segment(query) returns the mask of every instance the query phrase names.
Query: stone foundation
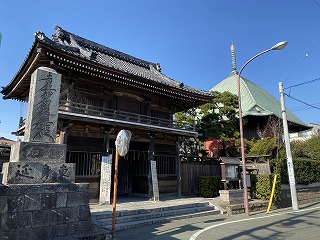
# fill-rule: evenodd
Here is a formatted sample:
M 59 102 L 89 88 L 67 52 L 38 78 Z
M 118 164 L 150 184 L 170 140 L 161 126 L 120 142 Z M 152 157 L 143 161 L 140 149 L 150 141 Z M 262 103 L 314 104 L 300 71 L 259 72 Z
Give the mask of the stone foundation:
M 256 200 L 255 201 L 249 202 L 249 212 L 255 212 L 262 211 L 266 211 L 268 206 L 268 201 Z M 244 203 L 240 204 L 235 204 L 227 206 L 226 205 L 226 210 L 228 215 L 232 215 L 245 213 Z M 275 209 L 274 205 L 271 209 Z
M 320 183 L 312 183 L 314 184 L 306 185 L 296 185 L 296 189 L 298 201 L 298 204 L 305 204 L 315 202 L 319 202 L 320 200 Z M 292 206 L 291 194 L 289 185 L 282 185 L 282 189 L 279 207 L 283 208 Z
M 79 184 L 73 183 L 67 183 L 63 184 L 54 183 L 52 184 L 26 184 L 0 185 L 0 239 L 13 239 L 17 240 L 24 239 L 28 240 L 35 239 L 77 239 L 77 236 L 81 236 L 90 235 L 94 229 L 94 225 L 91 220 L 91 215 L 88 202 L 88 184 L 84 183 Z
M 28 113 L 25 128 L 24 141 L 13 144 L 9 162 L 3 165 L 3 186 L 0 186 L 0 239 L 20 240 L 64 239 L 66 240 L 92 238 L 95 227 L 91 219 L 88 194 L 88 184 L 75 184 L 75 163 L 66 163 L 66 152 L 67 146 L 63 144 L 56 144 L 57 125 L 61 80 L 61 74 L 50 68 L 41 67 L 32 72 L 28 102 Z
M 244 200 L 243 191 L 244 193 L 243 189 L 232 189 L 230 190 L 219 190 L 220 197 L 220 201 L 224 203 L 225 204 L 231 205 L 234 204 L 243 203 Z

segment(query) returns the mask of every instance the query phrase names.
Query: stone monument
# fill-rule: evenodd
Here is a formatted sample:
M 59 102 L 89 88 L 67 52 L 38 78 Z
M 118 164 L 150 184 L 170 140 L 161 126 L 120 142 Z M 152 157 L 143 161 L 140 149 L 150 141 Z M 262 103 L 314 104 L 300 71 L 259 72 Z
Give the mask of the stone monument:
M 102 156 L 101 165 L 100 187 L 99 202 L 100 205 L 110 205 L 111 203 L 111 187 L 112 181 L 111 177 L 112 171 L 112 154 L 111 154 L 107 156 Z
M 61 77 L 55 70 L 40 66 L 31 76 L 28 106 L 28 114 L 25 129 L 24 141 L 13 144 L 9 162 L 3 164 L 3 186 L 0 186 L 0 239 L 51 239 L 60 238 L 71 239 L 75 236 L 79 236 L 91 231 L 95 228 L 91 220 L 88 195 L 88 183 L 75 184 L 75 164 L 66 162 L 66 145 L 55 143 L 57 127 Z

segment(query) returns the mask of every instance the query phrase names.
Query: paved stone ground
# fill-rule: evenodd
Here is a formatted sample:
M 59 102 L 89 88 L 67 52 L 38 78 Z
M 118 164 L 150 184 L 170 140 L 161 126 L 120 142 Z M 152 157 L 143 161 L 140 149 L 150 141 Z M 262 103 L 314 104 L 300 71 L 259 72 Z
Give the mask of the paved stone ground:
M 129 198 L 121 198 L 117 199 L 116 209 L 117 211 L 124 210 L 148 209 L 170 206 L 174 206 L 183 204 L 203 202 L 208 202 L 208 201 L 215 205 L 219 207 L 217 203 L 219 202 L 218 198 L 209 198 L 193 197 L 189 198 L 185 197 L 181 198 L 171 197 L 160 198 L 162 199 L 159 201 L 155 201 L 147 200 L 144 198 L 136 197 L 133 197 Z M 108 211 L 112 211 L 113 209 L 113 205 L 100 205 L 97 203 L 91 203 L 90 205 L 90 209 L 92 213 L 97 212 Z

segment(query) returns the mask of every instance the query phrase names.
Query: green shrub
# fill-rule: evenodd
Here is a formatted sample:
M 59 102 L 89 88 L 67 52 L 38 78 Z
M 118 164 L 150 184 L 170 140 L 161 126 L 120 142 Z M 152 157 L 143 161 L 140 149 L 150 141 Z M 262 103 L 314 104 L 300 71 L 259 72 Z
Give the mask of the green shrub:
M 277 146 L 277 143 L 276 138 L 274 138 L 266 137 L 266 138 L 258 140 L 254 140 L 250 141 L 249 145 L 250 145 L 249 155 L 265 155 L 272 154 L 274 150 Z
M 275 174 L 279 174 L 280 176 L 280 180 L 281 184 L 288 184 L 288 177 L 287 168 L 286 159 L 282 159 L 276 160 L 277 159 L 274 159 L 270 160 L 270 168 L 272 173 Z
M 296 184 L 306 185 L 320 181 L 320 161 L 318 160 L 314 160 L 298 158 L 294 158 L 293 161 L 295 180 Z M 287 168 L 287 163 L 286 159 L 279 159 L 279 161 L 278 161 L 274 159 L 270 161 L 270 166 L 273 173 L 277 172 L 280 176 L 282 185 L 283 184 L 289 184 Z
M 314 160 L 320 160 L 320 136 L 315 136 L 317 137 L 312 137 L 312 138 L 306 141 L 305 154 L 305 155 Z
M 205 197 L 207 198 L 219 196 L 219 190 L 222 189 L 221 178 L 220 178 L 216 176 L 201 176 L 199 180 L 199 193 L 201 197 Z
M 274 177 L 274 175 L 266 174 L 252 174 L 251 177 L 251 187 L 252 195 L 253 195 L 258 199 L 265 200 L 269 200 L 271 195 Z M 280 199 L 281 189 L 280 177 L 278 175 L 277 179 L 273 202 L 276 206 L 278 204 Z
M 309 139 L 305 141 L 294 141 L 290 143 L 291 147 L 292 156 L 294 159 L 297 158 L 306 158 L 314 160 L 320 160 L 320 136 L 314 136 Z
M 291 150 L 293 159 L 294 158 L 303 157 L 307 157 L 305 150 L 306 146 L 306 142 L 302 141 L 294 141 L 290 143 L 291 145 Z

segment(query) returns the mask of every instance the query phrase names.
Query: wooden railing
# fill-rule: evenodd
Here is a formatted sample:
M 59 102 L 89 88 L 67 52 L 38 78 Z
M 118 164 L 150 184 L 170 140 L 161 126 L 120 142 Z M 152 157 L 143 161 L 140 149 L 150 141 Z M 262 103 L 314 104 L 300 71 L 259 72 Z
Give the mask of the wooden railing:
M 160 175 L 176 175 L 176 158 L 175 156 L 161 155 L 155 155 L 154 157 L 157 164 L 157 174 Z
M 76 163 L 76 176 L 91 176 L 100 175 L 101 161 L 101 152 L 91 152 L 71 151 L 67 151 L 67 163 Z M 148 176 L 148 151 L 130 150 L 125 157 L 126 161 L 132 160 L 132 176 Z M 157 173 L 160 177 L 160 175 L 176 175 L 176 161 L 174 156 L 162 155 L 155 155 L 154 157 L 157 164 Z M 114 153 L 114 149 L 110 149 L 110 154 Z
M 146 115 L 139 114 L 122 111 L 101 107 L 86 104 L 71 102 L 64 101 L 60 101 L 59 110 L 69 112 L 87 115 L 93 116 L 97 116 L 107 118 L 118 120 L 122 120 L 126 121 L 150 125 L 171 128 L 194 130 L 194 126 L 185 123 L 181 123 L 177 124 L 172 120 L 154 117 Z
M 75 175 L 78 176 L 91 176 L 100 175 L 101 161 L 101 153 L 99 152 L 86 152 L 72 151 L 68 151 L 67 153 L 67 157 L 66 162 L 69 163 L 76 163 L 76 168 Z

